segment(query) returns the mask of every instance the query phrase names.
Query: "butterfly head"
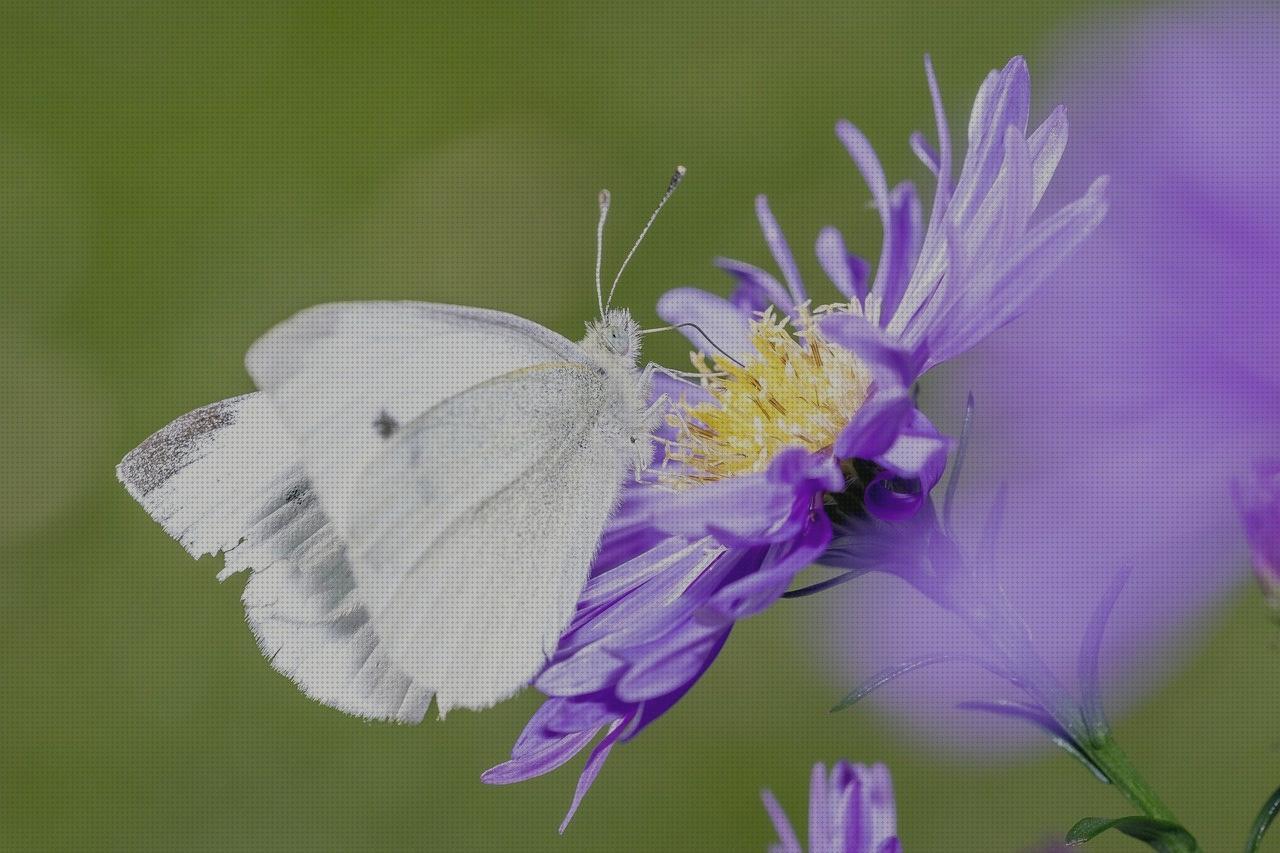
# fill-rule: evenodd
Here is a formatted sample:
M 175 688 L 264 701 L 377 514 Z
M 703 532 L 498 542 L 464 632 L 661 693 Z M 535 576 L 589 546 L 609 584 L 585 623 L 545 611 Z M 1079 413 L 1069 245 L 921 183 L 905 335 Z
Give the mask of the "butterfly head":
M 600 358 L 612 361 L 621 361 L 632 367 L 638 363 L 640 348 L 641 329 L 626 309 L 607 309 L 601 319 L 587 323 L 587 335 L 583 342 L 584 347 Z

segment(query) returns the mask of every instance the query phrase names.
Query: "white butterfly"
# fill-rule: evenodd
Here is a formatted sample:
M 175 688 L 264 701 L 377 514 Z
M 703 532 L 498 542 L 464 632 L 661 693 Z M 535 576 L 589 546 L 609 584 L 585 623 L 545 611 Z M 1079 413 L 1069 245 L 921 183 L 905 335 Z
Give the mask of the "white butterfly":
M 227 552 L 222 578 L 251 567 L 243 598 L 248 622 L 271 664 L 318 701 L 363 717 L 421 721 L 434 695 L 442 717 L 451 707 L 485 708 L 514 694 L 541 670 L 569 622 L 624 479 L 648 466 L 664 400 L 649 404 L 652 367 L 638 369 L 640 330 L 627 311 L 610 309 L 600 286 L 600 259 L 609 194 L 602 192 L 597 241 L 596 283 L 600 314 L 579 344 L 523 318 L 491 310 L 412 302 L 336 303 L 307 309 L 271 330 L 249 349 L 246 368 L 260 390 L 188 413 L 153 435 L 126 456 L 116 471 L 131 495 L 193 555 Z M 641 238 L 684 175 L 680 167 Z

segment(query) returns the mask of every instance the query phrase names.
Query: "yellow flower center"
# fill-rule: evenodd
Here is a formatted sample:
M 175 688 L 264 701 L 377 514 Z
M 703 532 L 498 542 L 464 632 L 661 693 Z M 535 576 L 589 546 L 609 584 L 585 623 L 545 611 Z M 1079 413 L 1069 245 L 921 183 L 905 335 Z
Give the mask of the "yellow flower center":
M 826 341 L 807 306 L 801 306 L 795 318 L 777 317 L 772 308 L 751 323 L 753 352 L 742 365 L 718 355 L 709 367 L 703 353 L 693 353 L 692 360 L 712 401 L 690 406 L 682 400 L 667 418 L 678 434 L 666 448 L 666 459 L 680 465 L 663 470 L 662 481 L 677 488 L 766 469 L 775 455 L 785 447 L 800 446 L 816 452 L 829 448 L 866 399 L 872 373 L 851 351 Z M 836 310 L 841 306 L 824 306 L 815 313 Z

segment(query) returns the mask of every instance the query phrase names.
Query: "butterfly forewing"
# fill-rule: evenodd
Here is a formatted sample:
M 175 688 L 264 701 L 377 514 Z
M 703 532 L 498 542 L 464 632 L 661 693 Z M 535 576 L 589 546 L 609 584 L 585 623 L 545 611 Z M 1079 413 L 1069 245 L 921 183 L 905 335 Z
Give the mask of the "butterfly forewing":
M 615 505 L 627 463 L 619 456 L 606 379 L 595 368 L 562 363 L 515 371 L 451 397 L 408 426 L 362 475 L 354 493 L 350 545 L 359 592 L 394 662 L 435 689 L 442 712 L 452 705 L 484 708 L 514 693 L 537 674 L 572 615 L 607 517 Z
M 425 303 L 370 302 L 324 305 L 311 308 L 278 325 L 252 346 L 246 364 L 258 387 L 272 396 L 290 433 L 297 439 L 308 475 L 320 496 L 322 506 L 344 536 L 350 532 L 352 491 L 361 473 L 401 427 L 443 400 L 494 377 L 545 362 L 587 362 L 578 345 L 530 321 L 500 312 Z

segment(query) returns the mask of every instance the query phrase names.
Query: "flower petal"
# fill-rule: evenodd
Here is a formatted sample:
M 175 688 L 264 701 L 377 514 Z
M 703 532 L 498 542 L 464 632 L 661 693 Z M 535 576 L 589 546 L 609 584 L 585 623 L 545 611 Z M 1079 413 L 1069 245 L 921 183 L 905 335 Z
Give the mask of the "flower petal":
M 625 728 L 623 726 L 624 720 L 617 720 L 610 728 L 606 735 L 592 752 L 580 776 L 571 805 L 559 829 L 560 834 L 564 833 L 586 794 L 592 786 L 611 750 Z
M 656 311 L 661 318 L 672 325 L 693 324 L 702 329 L 682 328 L 681 332 L 695 348 L 709 356 L 719 355 L 715 346 L 739 358 L 753 352 L 750 336 L 750 315 L 736 309 L 734 305 L 722 297 L 691 287 L 680 287 L 668 291 L 659 299 Z
M 1012 127 L 1025 134 L 1030 108 L 1030 80 L 1025 60 L 1021 57 L 1013 57 L 1003 70 L 990 72 L 979 91 L 970 118 L 966 155 L 948 211 L 951 221 L 962 222 L 969 218 L 985 196 L 998 175 L 1003 159 L 1002 154 L 1007 127 Z
M 806 292 L 793 256 L 784 235 L 768 205 L 767 199 L 763 194 L 756 197 L 756 212 L 764 237 L 790 291 L 794 306 L 807 302 Z
M 807 516 L 809 499 L 817 491 L 835 491 L 843 487 L 843 478 L 836 463 L 828 456 L 813 454 L 802 448 L 790 447 L 777 454 L 766 472 L 741 475 L 674 492 L 661 504 L 654 508 L 653 525 L 671 535 L 692 539 L 710 535 L 727 547 L 738 547 L 784 540 L 797 533 Z
M 946 327 L 930 337 L 926 369 L 963 353 L 1020 314 L 1026 302 L 1046 279 L 1102 221 L 1108 209 L 1106 194 L 1107 178 L 1097 179 L 1084 196 L 1031 229 L 1012 255 L 1002 260 L 1001 266 L 978 271 L 974 276 L 986 279 L 974 287 L 989 294 L 989 298 L 979 304 L 967 303 L 963 310 L 950 312 Z
M 718 258 L 714 264 L 730 275 L 738 282 L 738 286 L 730 297 L 730 301 L 738 310 L 750 315 L 774 306 L 784 314 L 791 315 L 796 305 L 786 288 L 770 274 L 759 268 L 749 264 L 726 258 Z
M 830 845 L 832 838 L 832 817 L 830 805 L 831 798 L 827 780 L 826 767 L 821 763 L 816 763 L 811 770 L 809 805 L 808 838 L 810 851 L 823 851 L 832 849 Z
M 887 327 L 903 297 L 911 278 L 923 237 L 922 211 L 914 187 L 905 182 L 896 186 L 889 196 L 889 217 L 884 227 L 893 235 L 886 239 L 873 291 L 879 298 L 879 322 L 882 327 Z
M 893 445 L 882 454 L 873 460 L 897 476 L 922 480 L 927 486 L 926 491 L 935 486 L 946 466 L 947 455 L 954 444 L 953 440 L 939 432 L 924 414 L 914 409 L 911 419 L 898 434 Z
M 588 730 L 541 742 L 537 748 L 513 757 L 508 761 L 493 767 L 483 773 L 481 779 L 485 784 L 502 785 L 516 783 L 545 774 L 561 766 L 589 744 L 596 736 L 599 730 Z
M 1032 208 L 1037 208 L 1056 170 L 1067 144 L 1069 127 L 1065 107 L 1059 105 L 1051 114 L 1036 130 L 1028 140 L 1033 165 L 1034 189 Z
M 770 853 L 804 853 L 802 846 L 785 812 L 771 791 L 766 789 L 761 792 L 763 803 L 778 836 L 779 844 L 770 846 Z
M 613 655 L 599 641 L 574 652 L 572 656 L 549 666 L 534 682 L 534 686 L 546 695 L 554 697 L 566 697 L 583 695 L 604 689 L 616 682 L 626 668 L 626 663 Z
M 919 131 L 914 131 L 910 137 L 910 146 L 917 157 L 936 178 L 940 169 L 940 156 L 938 152 Z
M 687 637 L 693 641 L 682 645 L 665 644 L 652 650 L 642 658 L 636 661 L 619 683 L 616 690 L 618 696 L 622 701 L 638 703 L 682 689 L 696 680 L 718 653 L 729 633 L 730 627 L 714 629 L 690 630 Z
M 863 849 L 870 851 L 888 851 L 897 849 L 897 821 L 895 801 L 891 778 L 888 769 L 882 764 L 876 764 L 869 767 L 860 765 L 847 765 L 858 781 L 858 811 L 859 834 L 863 840 Z
M 709 607 L 717 612 L 735 620 L 761 612 L 782 596 L 798 573 L 813 564 L 825 551 L 832 538 L 831 524 L 825 513 L 817 513 L 799 537 L 794 540 L 771 547 L 760 568 L 724 586 L 709 602 Z
M 841 293 L 853 300 L 853 305 L 860 310 L 866 297 L 869 266 L 865 260 L 848 252 L 842 234 L 835 227 L 826 227 L 820 232 L 815 245 L 815 253 L 826 274 Z

